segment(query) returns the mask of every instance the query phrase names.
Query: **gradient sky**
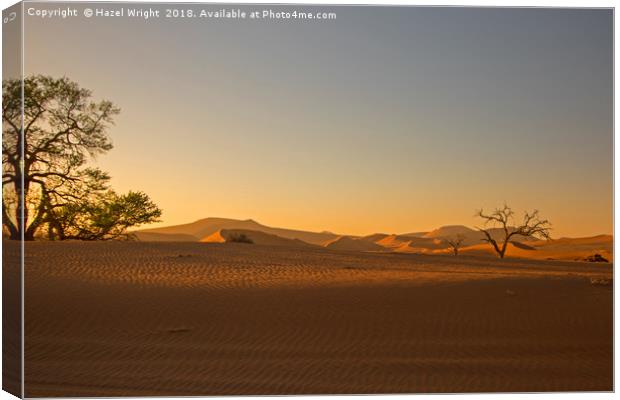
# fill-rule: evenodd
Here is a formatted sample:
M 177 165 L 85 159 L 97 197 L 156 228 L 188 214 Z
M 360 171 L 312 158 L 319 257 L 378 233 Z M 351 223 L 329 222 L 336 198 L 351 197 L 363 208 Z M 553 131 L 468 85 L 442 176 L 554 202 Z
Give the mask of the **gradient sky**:
M 554 224 L 553 237 L 612 233 L 613 144 L 612 95 L 612 10 L 379 7 L 320 7 L 313 9 L 337 12 L 337 21 L 262 21 L 75 18 L 66 20 L 25 17 L 25 72 L 69 77 L 94 92 L 95 99 L 110 99 L 123 109 L 110 133 L 115 148 L 95 162 L 112 175 L 116 190 L 144 190 L 164 210 L 162 226 L 183 223 L 210 216 L 254 219 L 266 225 L 357 234 L 423 231 L 447 224 L 477 225 L 474 210 L 509 204 L 517 211 L 536 208 Z M 309 7 L 240 6 L 247 10 L 278 9 L 305 10 Z M 222 9 L 222 5 L 193 5 L 193 9 Z M 26 3 L 26 7 L 53 8 L 59 5 Z M 100 4 L 108 9 L 128 5 Z

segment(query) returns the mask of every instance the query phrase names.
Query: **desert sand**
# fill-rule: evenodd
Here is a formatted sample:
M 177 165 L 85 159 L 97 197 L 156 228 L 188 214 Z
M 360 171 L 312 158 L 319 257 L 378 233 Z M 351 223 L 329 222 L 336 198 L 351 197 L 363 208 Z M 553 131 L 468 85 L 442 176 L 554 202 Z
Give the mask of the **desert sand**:
M 149 242 L 35 242 L 26 244 L 25 295 L 25 396 L 212 395 L 241 394 L 397 393 L 612 390 L 612 264 L 514 259 L 497 260 L 490 257 L 351 252 L 309 247 L 293 247 L 235 243 Z M 4 242 L 5 255 L 19 251 L 16 243 Z

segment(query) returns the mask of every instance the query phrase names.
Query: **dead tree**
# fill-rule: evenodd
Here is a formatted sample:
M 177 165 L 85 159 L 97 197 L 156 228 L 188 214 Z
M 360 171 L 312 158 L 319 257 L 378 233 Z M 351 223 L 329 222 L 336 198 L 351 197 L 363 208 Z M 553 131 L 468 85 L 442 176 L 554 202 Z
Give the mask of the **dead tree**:
M 485 220 L 485 228 L 476 228 L 486 236 L 482 240 L 492 245 L 493 248 L 500 258 L 504 258 L 510 239 L 515 236 L 532 237 L 537 238 L 550 239 L 551 224 L 548 220 L 540 218 L 538 210 L 531 212 L 525 212 L 523 219 L 518 225 L 515 225 L 514 212 L 509 206 L 505 205 L 501 208 L 498 208 L 490 214 L 485 214 L 482 209 L 478 211 L 476 215 Z M 503 239 L 496 240 L 492 235 L 490 228 L 500 228 L 503 234 Z
M 463 235 L 459 234 L 454 237 L 447 239 L 446 238 L 446 243 L 451 247 L 455 256 L 458 256 L 458 252 L 463 243 L 465 239 Z

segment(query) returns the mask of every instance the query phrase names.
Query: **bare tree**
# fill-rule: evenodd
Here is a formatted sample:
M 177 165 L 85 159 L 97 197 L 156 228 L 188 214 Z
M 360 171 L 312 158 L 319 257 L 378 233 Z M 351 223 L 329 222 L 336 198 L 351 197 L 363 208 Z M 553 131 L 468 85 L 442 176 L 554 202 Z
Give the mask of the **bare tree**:
M 465 239 L 464 235 L 458 234 L 456 236 L 448 239 L 446 239 L 446 243 L 451 247 L 455 256 L 458 256 L 458 252 L 463 243 Z
M 510 207 L 505 204 L 502 208 L 498 208 L 489 214 L 485 214 L 482 209 L 478 211 L 476 215 L 485 220 L 485 228 L 476 228 L 485 235 L 483 241 L 490 243 L 500 258 L 504 258 L 510 239 L 515 236 L 531 237 L 549 239 L 550 237 L 551 224 L 548 220 L 540 218 L 538 210 L 531 212 L 525 212 L 522 220 L 519 224 L 515 224 L 514 216 L 514 212 Z M 500 228 L 503 233 L 504 238 L 496 241 L 489 228 L 489 224 L 491 228 Z

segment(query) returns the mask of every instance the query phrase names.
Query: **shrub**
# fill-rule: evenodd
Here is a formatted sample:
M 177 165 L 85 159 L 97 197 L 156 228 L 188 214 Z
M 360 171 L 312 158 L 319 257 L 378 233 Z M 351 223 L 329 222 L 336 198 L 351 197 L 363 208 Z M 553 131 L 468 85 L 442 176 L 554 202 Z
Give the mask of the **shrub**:
M 603 262 L 608 263 L 609 261 L 605 258 L 599 254 L 597 253 L 598 254 L 591 255 L 584 258 L 584 261 L 591 262 Z
M 252 239 L 245 234 L 241 233 L 242 234 L 231 234 L 226 240 L 227 243 L 239 243 L 252 244 L 254 243 Z

